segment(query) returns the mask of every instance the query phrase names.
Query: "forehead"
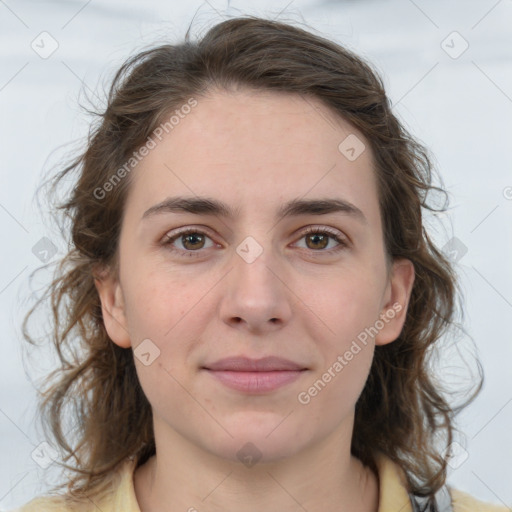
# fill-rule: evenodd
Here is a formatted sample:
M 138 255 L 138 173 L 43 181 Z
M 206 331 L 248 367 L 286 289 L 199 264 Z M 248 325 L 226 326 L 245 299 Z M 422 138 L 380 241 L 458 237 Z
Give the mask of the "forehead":
M 156 145 L 135 168 L 129 202 L 139 210 L 149 207 L 168 196 L 182 194 L 215 197 L 231 205 L 243 214 L 250 209 L 259 209 L 261 215 L 265 214 L 263 207 L 278 208 L 282 201 L 301 197 L 340 196 L 364 209 L 373 210 L 376 205 L 377 195 L 371 150 L 364 136 L 349 123 L 332 112 L 318 100 L 294 94 L 269 91 L 238 90 L 211 92 L 207 97 L 197 97 L 197 104 L 174 121 L 161 136 L 161 140 L 154 138 Z

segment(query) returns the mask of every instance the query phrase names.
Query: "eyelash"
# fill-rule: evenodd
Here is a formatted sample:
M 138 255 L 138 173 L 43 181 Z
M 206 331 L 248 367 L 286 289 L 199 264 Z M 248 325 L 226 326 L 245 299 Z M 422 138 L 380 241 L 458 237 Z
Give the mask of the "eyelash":
M 315 256 L 323 253 L 334 254 L 346 248 L 348 245 L 347 241 L 336 232 L 332 231 L 327 228 L 310 227 L 301 233 L 300 239 L 312 234 L 316 234 L 327 235 L 338 243 L 337 247 L 327 250 L 322 249 L 318 250 L 310 249 Z M 181 255 L 188 257 L 195 257 L 200 256 L 203 251 L 202 249 L 195 250 L 188 250 L 178 249 L 172 246 L 172 245 L 178 238 L 188 234 L 196 234 L 203 235 L 211 239 L 211 237 L 205 232 L 199 229 L 191 228 L 187 228 L 170 236 L 166 236 L 162 244 L 163 246 L 176 253 L 181 253 Z

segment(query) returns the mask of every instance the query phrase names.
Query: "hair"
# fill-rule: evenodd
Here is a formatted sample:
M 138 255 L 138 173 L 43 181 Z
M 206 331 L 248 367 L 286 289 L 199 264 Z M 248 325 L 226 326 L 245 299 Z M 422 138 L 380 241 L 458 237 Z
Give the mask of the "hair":
M 118 245 L 125 199 L 133 178 L 125 166 L 174 110 L 216 90 L 230 91 L 238 87 L 259 91 L 282 92 L 316 100 L 360 131 L 372 147 L 385 247 L 388 259 L 408 258 L 414 265 L 415 277 L 404 327 L 395 342 L 376 347 L 368 379 L 357 402 L 351 452 L 365 464 L 376 470 L 374 454 L 383 452 L 404 470 L 411 492 L 425 496 L 435 492 L 446 482 L 447 464 L 444 449 L 452 443 L 455 414 L 472 401 L 482 386 L 460 407 L 451 406 L 428 366 L 434 345 L 455 325 L 458 285 L 450 262 L 428 237 L 422 218 L 424 211 L 438 211 L 426 200 L 430 192 L 446 192 L 433 184 L 433 165 L 427 149 L 414 139 L 394 115 L 381 78 L 371 65 L 344 47 L 291 24 L 249 16 L 228 19 L 212 27 L 198 41 L 190 41 L 189 30 L 181 44 L 163 44 L 141 51 L 124 62 L 115 75 L 109 89 L 106 106 L 91 124 L 86 146 L 52 179 L 52 194 L 69 173 L 78 173 L 65 200 L 54 209 L 70 222 L 71 245 L 68 252 L 59 262 L 50 285 L 23 321 L 23 336 L 31 343 L 35 343 L 27 331 L 27 322 L 39 304 L 50 298 L 52 331 L 50 339 L 59 358 L 59 367 L 47 376 L 46 387 L 41 392 L 39 409 L 46 434 L 56 443 L 63 457 L 59 464 L 71 472 L 67 482 L 67 494 L 79 498 L 105 489 L 111 476 L 126 458 L 136 458 L 139 466 L 156 453 L 151 408 L 138 381 L 132 351 L 115 345 L 106 332 L 95 282 L 97 268 L 118 271 Z M 73 418 L 73 430 L 65 433 L 65 419 Z

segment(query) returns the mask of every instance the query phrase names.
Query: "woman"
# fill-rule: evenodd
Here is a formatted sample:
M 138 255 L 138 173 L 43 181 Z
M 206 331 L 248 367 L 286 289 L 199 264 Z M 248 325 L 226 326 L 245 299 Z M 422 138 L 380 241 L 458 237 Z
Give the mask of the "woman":
M 217 24 L 198 42 L 161 46 L 138 54 L 123 65 L 113 81 L 106 110 L 90 135 L 87 150 L 60 173 L 54 185 L 74 170 L 79 172 L 74 191 L 61 207 L 70 217 L 73 246 L 51 288 L 56 345 L 63 364 L 44 393 L 42 411 L 70 474 L 64 494 L 34 499 L 21 510 L 177 511 L 334 510 L 370 512 L 428 510 L 505 511 L 445 485 L 454 413 L 430 371 L 428 355 L 454 319 L 456 283 L 449 261 L 435 247 L 422 227 L 422 214 L 431 186 L 431 165 L 426 150 L 408 134 L 395 117 L 378 75 L 361 59 L 340 46 L 288 24 L 246 16 Z M 67 433 L 63 424 L 71 406 L 76 429 Z

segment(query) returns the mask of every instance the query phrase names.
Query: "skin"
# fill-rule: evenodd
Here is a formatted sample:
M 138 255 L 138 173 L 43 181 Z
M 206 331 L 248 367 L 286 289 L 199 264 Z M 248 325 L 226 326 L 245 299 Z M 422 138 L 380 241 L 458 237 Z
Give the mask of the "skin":
M 347 122 L 334 116 L 321 103 L 295 95 L 242 89 L 235 92 L 216 91 L 198 99 L 198 105 L 136 166 L 124 212 L 119 247 L 119 274 L 106 273 L 96 282 L 108 334 L 116 345 L 134 349 L 147 338 L 161 351 L 158 357 L 147 366 L 134 357 L 140 383 L 152 407 L 157 455 L 135 471 L 135 492 L 142 512 L 186 510 L 291 511 L 378 511 L 378 477 L 350 453 L 355 404 L 366 382 L 375 346 L 393 342 L 402 330 L 414 277 L 413 264 L 402 259 L 387 267 L 372 154 L 367 140 Z M 257 358 L 273 354 L 298 362 L 308 369 L 295 381 L 265 395 L 248 395 L 228 388 L 200 368 L 205 364 L 234 354 Z M 298 402 L 297 395 L 314 384 L 361 333 L 396 304 L 403 307 L 306 406 Z M 168 197 L 179 195 L 208 197 L 221 200 L 240 212 L 234 219 L 188 213 L 166 212 L 141 219 L 145 211 Z M 276 211 L 283 203 L 293 199 L 342 198 L 362 210 L 365 220 L 343 212 L 275 219 Z M 349 134 L 355 134 L 367 147 L 355 161 L 348 160 L 337 147 Z M 307 226 L 327 228 L 343 237 L 347 245 L 335 253 L 338 244 L 332 237 L 327 244 L 303 233 Z M 235 249 L 250 235 L 264 251 L 250 264 Z M 250 441 L 262 456 L 252 468 L 241 463 L 236 453 Z M 176 237 L 173 252 L 163 243 L 179 229 L 191 226 L 205 233 L 207 238 Z

